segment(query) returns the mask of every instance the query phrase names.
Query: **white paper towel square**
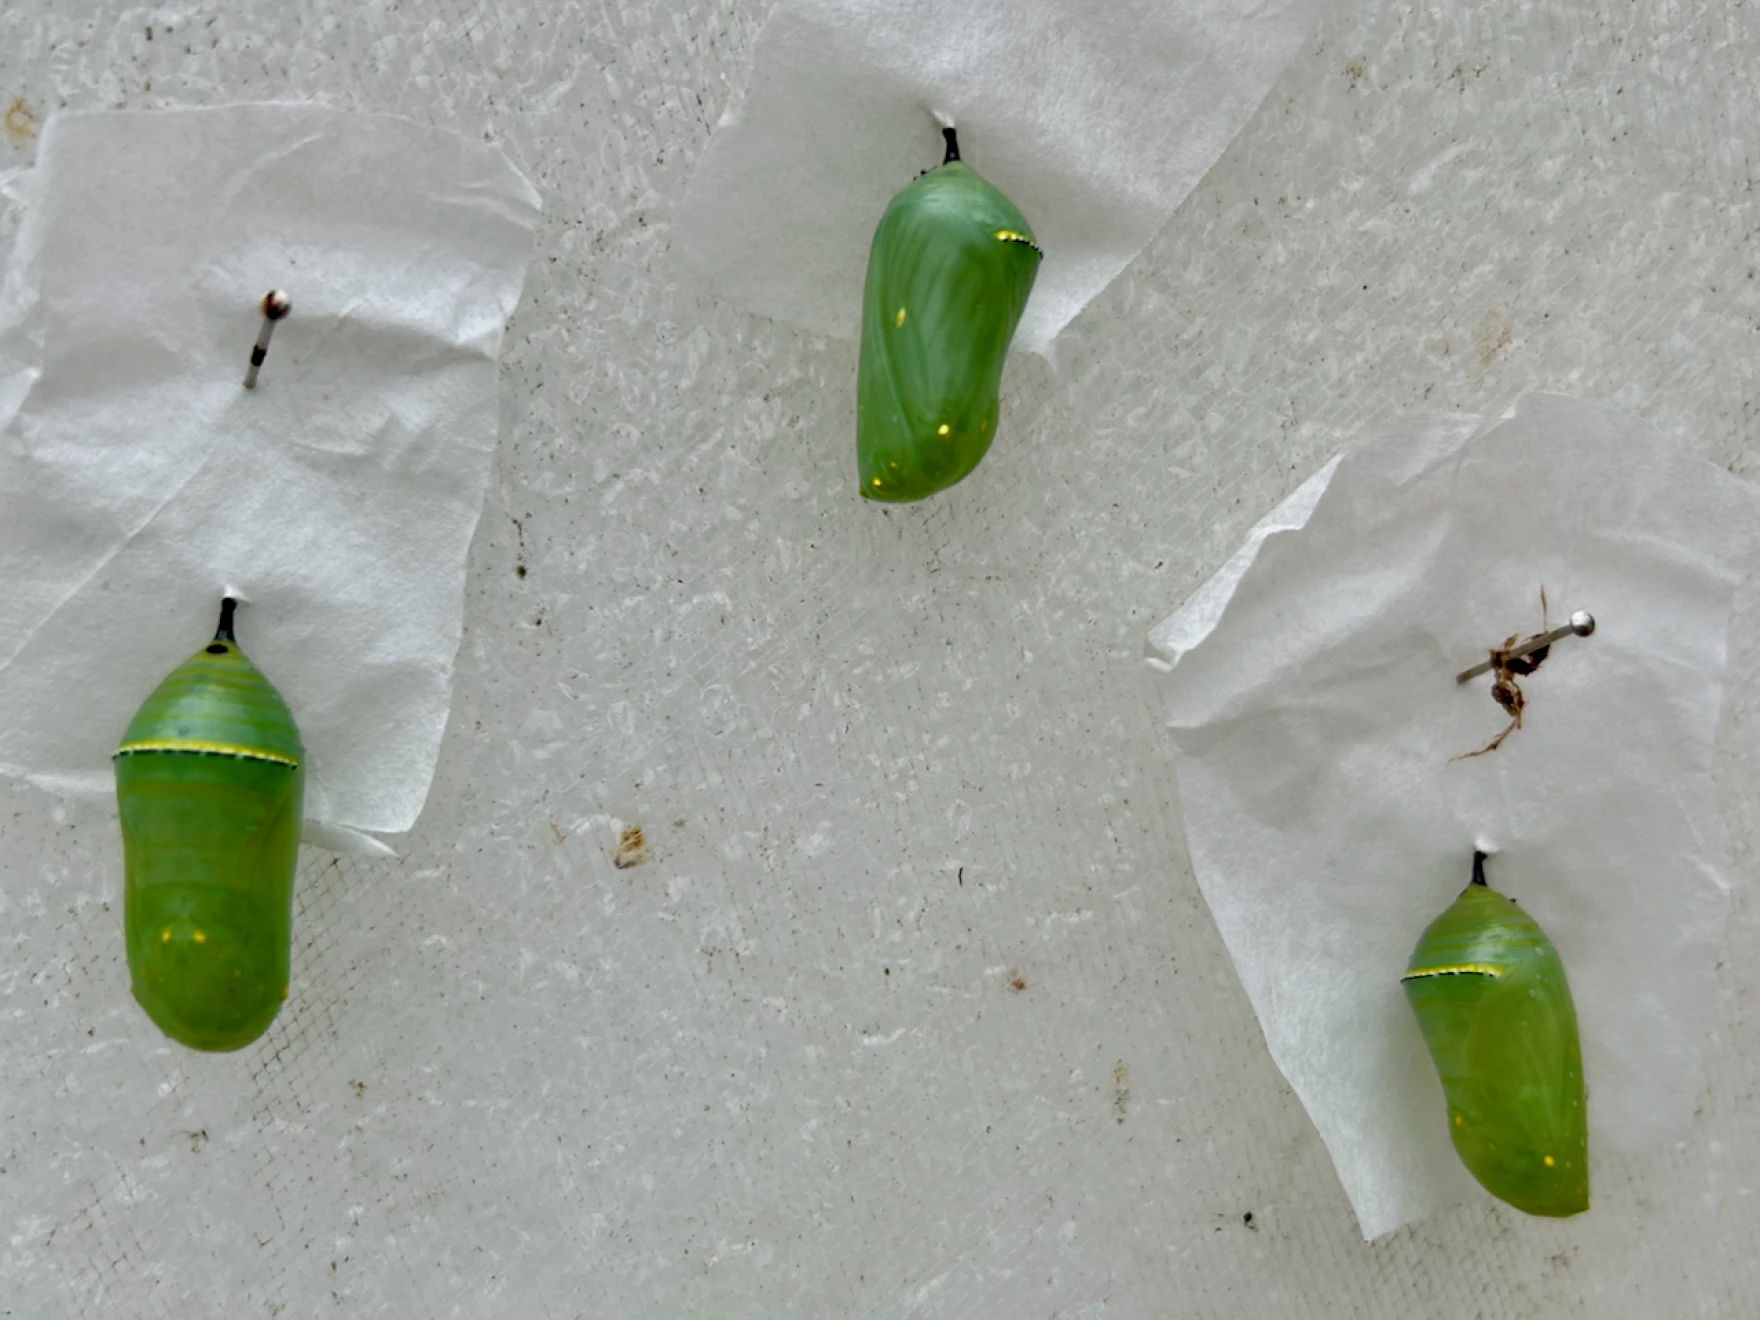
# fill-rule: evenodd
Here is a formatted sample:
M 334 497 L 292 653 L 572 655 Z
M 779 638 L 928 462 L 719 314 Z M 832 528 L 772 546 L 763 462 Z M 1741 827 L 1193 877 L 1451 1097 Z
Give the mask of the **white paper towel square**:
M 111 754 L 135 708 L 166 674 L 211 637 L 222 593 L 242 593 L 239 641 L 290 703 L 308 751 L 308 820 L 344 830 L 407 831 L 424 803 L 450 706 L 452 669 L 461 634 L 464 557 L 479 516 L 497 432 L 497 352 L 524 279 L 539 198 L 497 148 L 395 117 L 342 113 L 322 106 L 265 104 L 165 112 L 55 116 L 47 125 L 0 312 L 0 640 L 0 769 L 70 796 L 112 793 Z M 288 290 L 294 311 L 277 327 L 258 390 L 240 388 L 267 289 Z
M 1398 981 L 1421 931 L 1466 885 L 1474 846 L 1493 850 L 1488 880 L 1534 915 L 1561 952 L 1579 1015 L 1589 1093 L 1592 1175 L 1597 1150 L 1650 1148 L 1686 1136 L 1702 1086 L 1701 1047 L 1714 1013 L 1715 965 L 1727 908 L 1723 831 L 1712 775 L 1733 590 L 1753 562 L 1760 530 L 1760 490 L 1681 450 L 1637 418 L 1554 396 L 1529 396 L 1503 421 L 1457 416 L 1414 420 L 1330 463 L 1256 527 L 1239 553 L 1148 639 L 1149 662 L 1165 698 L 1193 866 L 1273 1053 L 1324 1139 L 1366 1237 L 1374 1238 L 1476 1189 L 1447 1138 L 1443 1095 Z M 1459 686 L 1453 678 L 1511 635 L 1540 632 L 1543 586 L 1558 624 L 1575 609 L 1596 615 L 1595 634 L 1556 643 L 1540 671 L 1519 681 L 1528 701 L 1523 725 L 1494 753 L 1458 761 L 1505 726 L 1486 677 Z
M 676 223 L 676 245 L 721 294 L 762 314 L 838 337 L 856 334 L 867 257 L 874 230 L 892 195 L 943 157 L 936 111 L 953 117 L 959 128 L 963 159 L 1021 208 L 1046 254 L 1014 342 L 1042 356 L 1063 327 L 1114 278 L 1160 228 L 1255 111 L 1316 22 L 1315 0 L 1269 0 L 1248 6 L 1222 0 L 783 0 L 760 35 L 746 98 L 725 116 L 696 170 Z

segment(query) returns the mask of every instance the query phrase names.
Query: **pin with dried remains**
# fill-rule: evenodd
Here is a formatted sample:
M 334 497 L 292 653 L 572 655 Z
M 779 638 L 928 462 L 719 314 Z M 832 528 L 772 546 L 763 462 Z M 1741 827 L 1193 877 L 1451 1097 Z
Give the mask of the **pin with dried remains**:
M 1524 638 L 1519 635 L 1508 636 L 1501 647 L 1491 649 L 1488 660 L 1456 674 L 1457 684 L 1465 684 L 1482 673 L 1494 674 L 1491 696 L 1510 717 L 1510 723 L 1484 746 L 1451 759 L 1469 759 L 1496 750 L 1512 732 L 1522 727 L 1525 697 L 1516 679 L 1536 672 L 1549 655 L 1553 643 L 1572 636 L 1586 637 L 1594 632 L 1596 624 L 1592 615 L 1585 611 L 1574 612 L 1566 626 L 1550 630 L 1546 625 L 1546 595 L 1542 588 L 1542 632 Z
M 1596 625 L 1593 616 L 1584 610 L 1572 614 L 1568 625 L 1530 637 L 1513 646 L 1514 638 L 1506 642 L 1506 650 L 1492 650 L 1489 659 L 1457 674 L 1457 683 L 1464 684 L 1473 678 L 1497 668 L 1500 655 L 1506 660 L 1508 668 L 1517 673 L 1528 674 L 1538 668 L 1551 644 L 1568 636 L 1589 636 L 1594 632 Z
M 276 322 L 288 315 L 291 309 L 291 299 L 283 290 L 275 289 L 268 292 L 261 301 L 263 323 L 251 353 L 249 365 L 243 383 L 246 389 L 255 389 L 259 370 L 264 361 Z

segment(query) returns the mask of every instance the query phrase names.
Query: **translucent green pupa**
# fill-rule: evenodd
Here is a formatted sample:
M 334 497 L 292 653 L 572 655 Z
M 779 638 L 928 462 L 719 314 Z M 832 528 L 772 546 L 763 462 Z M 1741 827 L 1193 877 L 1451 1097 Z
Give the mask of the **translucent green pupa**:
M 114 759 L 124 853 L 124 923 L 132 994 L 164 1034 L 193 1049 L 230 1052 L 252 1042 L 268 1028 L 289 991 L 292 891 L 302 819 L 304 773 L 302 744 L 290 712 L 277 691 L 239 648 L 233 630 L 235 600 L 224 600 L 215 638 L 161 682 L 130 723 Z
M 869 500 L 917 501 L 957 483 L 971 472 L 987 452 L 998 426 L 998 395 L 1004 360 L 1038 271 L 1042 255 L 1027 221 L 1008 199 L 960 160 L 955 129 L 945 128 L 946 159 L 895 195 L 880 221 L 871 247 L 864 296 L 858 382 L 857 439 L 860 493 Z
M 1463 1163 L 1487 1191 L 1528 1214 L 1563 1218 L 1589 1209 L 1586 1093 L 1574 1005 L 1558 953 L 1536 922 L 1484 880 L 1485 853 L 1475 852 L 1471 884 L 1424 930 L 1401 981 L 1436 1067 L 1446 1097 L 1450 1135 Z

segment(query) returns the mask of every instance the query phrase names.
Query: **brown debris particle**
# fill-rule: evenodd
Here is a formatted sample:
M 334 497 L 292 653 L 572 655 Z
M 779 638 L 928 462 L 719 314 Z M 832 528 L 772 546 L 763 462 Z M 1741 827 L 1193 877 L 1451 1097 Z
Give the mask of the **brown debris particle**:
M 22 145 L 35 137 L 40 125 L 40 118 L 23 97 L 14 97 L 0 118 L 0 124 L 9 140 L 15 145 Z
M 1027 982 L 1019 972 L 1011 969 L 1008 975 L 1009 978 L 1007 984 L 1009 991 L 1016 994 L 1020 993 L 1027 988 Z
M 640 826 L 632 825 L 624 828 L 621 832 L 617 849 L 613 857 L 614 865 L 619 869 L 628 869 L 642 864 L 648 860 L 648 856 L 645 838 Z

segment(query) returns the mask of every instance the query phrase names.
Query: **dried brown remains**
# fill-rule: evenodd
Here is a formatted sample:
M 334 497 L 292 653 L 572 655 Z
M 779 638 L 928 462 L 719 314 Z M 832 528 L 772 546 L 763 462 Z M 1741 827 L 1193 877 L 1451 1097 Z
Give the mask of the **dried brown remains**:
M 1550 654 L 1550 646 L 1542 647 L 1516 658 L 1509 653 L 1549 631 L 1547 595 L 1543 586 L 1541 590 L 1542 626 L 1538 633 L 1526 636 L 1513 635 L 1505 639 L 1501 647 L 1490 649 L 1489 656 L 1494 680 L 1491 689 L 1492 698 L 1510 717 L 1510 722 L 1485 745 L 1473 751 L 1450 758 L 1451 762 L 1480 756 L 1498 749 L 1509 735 L 1521 727 L 1526 698 L 1515 679 L 1535 673 Z

